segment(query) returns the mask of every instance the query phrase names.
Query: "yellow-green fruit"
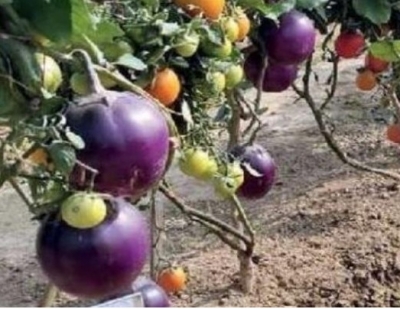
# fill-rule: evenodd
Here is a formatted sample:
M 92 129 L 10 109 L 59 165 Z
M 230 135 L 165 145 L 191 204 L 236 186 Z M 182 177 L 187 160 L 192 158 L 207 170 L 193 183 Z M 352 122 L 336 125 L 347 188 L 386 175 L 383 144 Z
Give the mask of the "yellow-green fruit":
M 80 229 L 85 229 L 92 228 L 98 225 L 103 222 L 106 217 L 107 213 L 107 206 L 103 199 L 98 196 L 99 195 L 93 194 L 84 193 L 80 192 L 73 195 L 66 199 L 61 206 L 61 217 L 66 223 L 72 227 Z
M 225 38 L 223 43 L 221 44 L 223 45 L 217 45 L 211 42 L 207 42 L 203 43 L 202 48 L 203 52 L 207 55 L 213 57 L 219 58 L 221 59 L 229 57 L 231 55 L 233 48 L 232 42 L 229 39 Z
M 131 45 L 127 42 L 123 41 L 118 41 L 120 42 L 117 42 L 101 44 L 101 50 L 103 51 L 105 58 L 109 61 L 116 61 L 117 59 L 125 54 L 132 54 L 134 51 Z
M 242 80 L 244 76 L 244 72 L 242 66 L 240 65 L 233 65 L 227 70 L 225 74 L 226 82 L 226 87 L 229 89 L 233 88 L 239 84 Z
M 84 73 L 80 72 L 76 72 L 71 76 L 70 81 L 70 85 L 73 91 L 78 94 L 83 96 L 88 94 L 90 93 L 89 80 L 88 76 Z M 106 89 L 114 87 L 116 84 L 116 82 L 103 74 L 98 74 L 101 83 Z
M 218 169 L 217 164 L 215 159 L 209 156 L 207 152 L 200 149 L 191 148 L 185 151 L 179 161 L 179 166 L 182 172 L 189 176 L 193 177 L 200 180 L 207 180 L 213 177 L 217 173 Z
M 60 67 L 54 59 L 50 57 L 40 53 L 36 53 L 35 56 L 41 68 L 43 76 L 42 77 L 43 86 L 48 92 L 53 93 L 57 91 L 60 86 L 62 82 L 62 73 Z
M 214 72 L 209 74 L 208 80 L 212 87 L 214 92 L 218 94 L 222 92 L 225 89 L 226 85 L 226 78 L 224 74 L 220 72 Z
M 222 21 L 222 27 L 224 30 L 225 34 L 230 41 L 233 42 L 237 41 L 239 34 L 240 31 L 238 23 L 236 22 L 234 18 L 230 17 L 227 18 Z

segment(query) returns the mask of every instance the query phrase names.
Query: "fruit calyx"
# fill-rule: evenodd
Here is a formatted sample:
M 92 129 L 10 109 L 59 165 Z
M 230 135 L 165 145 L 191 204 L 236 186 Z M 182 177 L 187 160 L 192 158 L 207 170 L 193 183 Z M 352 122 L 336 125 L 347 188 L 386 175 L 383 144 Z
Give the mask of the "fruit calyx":
M 76 50 L 71 53 L 83 58 L 84 68 L 88 77 L 89 81 L 89 94 L 78 99 L 77 104 L 82 105 L 93 103 L 98 103 L 103 104 L 110 107 L 112 101 L 110 97 L 114 93 L 111 91 L 109 91 L 104 88 L 93 66 L 93 63 L 89 55 L 86 51 L 79 49 Z

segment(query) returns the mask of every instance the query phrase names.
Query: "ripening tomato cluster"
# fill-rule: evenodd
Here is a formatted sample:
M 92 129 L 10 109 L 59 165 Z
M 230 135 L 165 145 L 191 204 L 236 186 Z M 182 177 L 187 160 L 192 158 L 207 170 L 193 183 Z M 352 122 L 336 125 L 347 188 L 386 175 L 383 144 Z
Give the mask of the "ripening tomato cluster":
M 378 85 L 378 76 L 389 69 L 390 63 L 373 55 L 370 51 L 365 54 L 363 67 L 359 69 L 355 82 L 358 89 L 362 91 L 371 91 Z M 344 59 L 352 59 L 357 58 L 364 53 L 367 48 L 367 44 L 363 34 L 359 31 L 353 30 L 348 30 L 340 33 L 340 35 L 336 38 L 334 46 L 337 56 Z

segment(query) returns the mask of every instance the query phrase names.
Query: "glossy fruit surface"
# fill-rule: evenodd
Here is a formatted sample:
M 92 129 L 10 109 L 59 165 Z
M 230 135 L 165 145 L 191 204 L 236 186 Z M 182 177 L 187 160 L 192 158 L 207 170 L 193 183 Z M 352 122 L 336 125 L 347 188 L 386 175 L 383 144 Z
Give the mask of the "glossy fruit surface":
M 218 171 L 218 167 L 215 159 L 210 156 L 206 151 L 200 149 L 190 148 L 185 151 L 179 162 L 180 170 L 187 175 L 195 178 L 201 180 L 207 180 L 211 178 Z
M 244 71 L 241 65 L 233 65 L 229 67 L 229 68 L 225 73 L 226 83 L 226 87 L 229 89 L 233 88 L 239 84 L 242 80 L 244 76 Z
M 225 0 L 174 0 L 175 5 L 180 7 L 187 11 L 190 15 L 195 16 L 203 13 L 206 18 L 214 19 L 218 19 L 222 13 L 224 9 L 225 5 Z
M 146 220 L 140 212 L 125 200 L 119 198 L 108 200 L 108 216 L 101 224 L 89 229 L 77 229 L 58 219 L 58 214 L 54 213 L 41 223 L 37 236 L 36 243 L 37 257 L 41 267 L 47 277 L 62 291 L 83 298 L 104 298 L 110 295 L 114 295 L 128 288 L 141 272 L 145 264 L 150 248 L 149 232 Z
M 66 199 L 61 206 L 61 217 L 69 226 L 80 229 L 92 228 L 99 224 L 103 222 L 107 214 L 107 208 L 106 204 L 102 198 L 95 194 L 91 194 L 84 192 L 80 192 L 74 194 Z
M 236 21 L 238 25 L 239 29 L 239 33 L 238 36 L 237 41 L 241 41 L 245 39 L 249 33 L 250 32 L 251 24 L 250 20 L 244 12 L 240 10 L 238 10 L 236 17 Z
M 361 33 L 352 31 L 345 31 L 340 34 L 337 38 L 334 45 L 337 56 L 347 59 L 356 58 L 361 55 L 365 46 L 365 38 Z
M 223 43 L 219 45 L 208 41 L 203 42 L 201 47 L 204 54 L 208 55 L 208 56 L 217 58 L 222 59 L 229 57 L 231 55 L 233 48 L 232 42 L 229 39 L 225 38 Z
M 359 90 L 364 91 L 370 91 L 374 89 L 377 85 L 377 80 L 375 74 L 371 71 L 367 69 L 358 73 L 356 80 L 356 85 Z
M 172 105 L 177 99 L 180 93 L 181 89 L 181 83 L 178 76 L 173 70 L 169 68 L 165 68 L 157 72 L 153 80 L 150 85 L 146 88 L 147 92 L 155 98 L 159 100 L 162 104 L 168 107 Z
M 244 171 L 244 181 L 238 190 L 238 195 L 250 199 L 259 199 L 265 196 L 271 189 L 275 180 L 277 167 L 274 161 L 265 148 L 255 143 L 254 145 L 238 146 L 232 149 L 231 152 L 234 157 L 241 162 L 242 168 Z
M 267 68 L 265 72 L 262 88 L 264 92 L 281 92 L 289 88 L 294 81 L 296 80 L 298 72 L 297 66 L 293 65 L 283 65 L 275 63 L 269 63 Z M 252 82 L 255 87 L 257 87 L 261 72 L 260 68 L 262 68 L 263 64 L 263 59 L 261 55 L 256 51 L 249 55 L 245 62 L 244 67 L 245 74 L 247 79 Z
M 130 196 L 134 199 L 143 195 L 157 183 L 164 174 L 169 153 L 169 127 L 163 114 L 155 103 L 144 97 L 128 92 L 105 91 L 80 98 L 75 104 L 71 104 L 66 113 L 67 124 L 73 132 L 80 136 L 85 143 L 85 148 L 77 151 L 77 158 L 82 162 L 90 166 L 99 172 L 95 179 L 94 188 L 96 192 L 108 193 L 117 196 Z M 88 186 L 90 178 L 84 169 L 76 165 L 71 177 L 71 181 L 75 187 L 84 189 Z
M 160 273 L 157 278 L 157 284 L 163 288 L 166 292 L 171 293 L 179 292 L 185 288 L 186 284 L 187 277 L 185 271 L 180 267 L 173 267 L 175 268 L 170 268 L 162 270 Z
M 239 34 L 239 30 L 240 32 L 239 26 L 235 19 L 232 17 L 226 17 L 222 22 L 222 27 L 224 31 L 226 36 L 230 41 L 235 42 L 237 39 L 238 41 Z
M 270 22 L 270 28 L 266 29 L 261 27 L 260 36 L 264 43 L 269 57 L 273 59 L 276 62 L 287 65 L 296 65 L 301 63 L 307 59 L 314 51 L 316 40 L 316 30 L 314 27 L 313 21 L 304 14 L 295 10 L 293 10 L 283 14 L 279 17 L 279 26 L 274 23 Z
M 41 68 L 42 72 L 42 78 L 43 86 L 48 92 L 53 93 L 57 91 L 60 86 L 62 82 L 62 73 L 60 68 L 56 61 L 52 58 L 46 55 L 40 53 L 36 53 L 35 55 L 38 62 Z

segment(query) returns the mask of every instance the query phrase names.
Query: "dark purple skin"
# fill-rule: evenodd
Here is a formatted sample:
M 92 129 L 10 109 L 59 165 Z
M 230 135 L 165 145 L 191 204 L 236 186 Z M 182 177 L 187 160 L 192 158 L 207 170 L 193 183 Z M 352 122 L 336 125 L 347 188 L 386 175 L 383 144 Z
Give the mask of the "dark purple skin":
M 85 143 L 85 148 L 77 152 L 77 158 L 84 163 L 95 169 L 99 172 L 95 179 L 94 191 L 108 193 L 117 196 L 130 196 L 134 199 L 139 198 L 156 184 L 163 177 L 169 152 L 169 129 L 165 118 L 161 111 L 156 107 L 154 103 L 145 98 L 129 92 L 106 91 L 100 94 L 94 94 L 90 97 L 86 97 L 84 102 L 70 106 L 66 113 L 67 123 L 73 132 L 81 136 Z M 78 188 L 84 188 L 91 177 L 86 177 L 86 182 L 82 182 L 82 175 L 84 171 L 81 167 L 76 166 L 71 176 L 71 182 Z M 105 92 L 107 100 L 103 100 Z
M 140 212 L 129 203 L 120 198 L 109 201 L 110 211 L 106 220 L 99 225 L 89 229 L 78 229 L 71 227 L 61 220 L 56 219 L 57 213 L 41 223 L 36 240 L 36 248 L 38 260 L 46 276 L 62 291 L 81 298 L 99 299 L 118 294 L 121 291 L 126 290 L 142 271 L 150 250 L 150 239 L 148 226 L 146 220 Z
M 231 154 L 241 161 L 244 172 L 244 182 L 237 192 L 238 195 L 248 199 L 259 199 L 264 197 L 271 189 L 275 180 L 277 167 L 274 161 L 268 152 L 261 146 L 257 144 L 242 146 L 237 146 L 231 150 Z M 242 163 L 248 163 L 251 167 L 261 175 L 261 178 L 250 173 Z
M 315 47 L 317 31 L 314 26 L 313 21 L 304 14 L 296 10 L 292 10 L 281 15 L 279 19 L 279 26 L 270 22 L 263 22 L 259 31 L 261 39 L 265 42 L 266 49 L 268 56 L 277 62 L 286 65 L 299 64 L 306 60 L 313 52 Z
M 264 75 L 263 86 L 262 88 L 264 92 L 281 92 L 289 88 L 294 81 L 296 80 L 297 76 L 298 70 L 297 66 L 293 65 L 283 65 L 272 62 L 271 61 L 268 65 Z M 248 80 L 252 82 L 256 88 L 260 76 L 263 64 L 263 60 L 262 56 L 257 51 L 250 54 L 246 60 L 244 66 L 245 73 Z

